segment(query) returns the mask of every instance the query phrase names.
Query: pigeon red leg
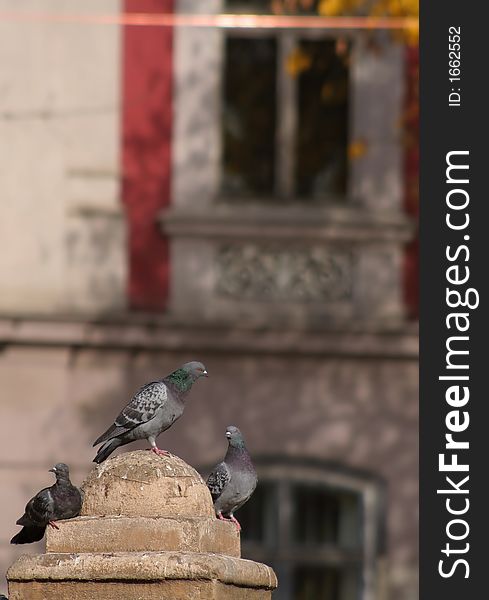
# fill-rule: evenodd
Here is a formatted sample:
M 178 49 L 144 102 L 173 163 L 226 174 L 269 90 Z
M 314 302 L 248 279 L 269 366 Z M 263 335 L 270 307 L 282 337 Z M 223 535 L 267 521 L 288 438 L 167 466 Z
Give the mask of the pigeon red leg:
M 228 519 L 234 523 L 236 527 L 238 532 L 242 531 L 241 530 L 241 526 L 237 519 L 233 516 L 235 515 L 231 515 L 230 519 Z
M 56 529 L 59 530 L 59 527 L 55 521 L 49 521 L 49 524 L 51 527 Z
M 148 440 L 150 442 L 151 446 L 151 451 L 153 451 L 156 455 L 161 456 L 168 456 L 170 453 L 168 451 L 160 449 L 157 447 L 156 442 L 154 437 L 149 437 Z
M 146 450 L 154 452 L 156 455 L 161 456 L 168 456 L 170 455 L 169 451 L 163 450 L 156 447 L 153 447 Z

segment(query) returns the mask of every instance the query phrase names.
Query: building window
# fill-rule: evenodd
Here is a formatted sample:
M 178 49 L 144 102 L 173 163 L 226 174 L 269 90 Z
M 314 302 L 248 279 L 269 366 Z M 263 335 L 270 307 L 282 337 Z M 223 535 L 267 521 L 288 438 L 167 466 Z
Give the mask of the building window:
M 372 597 L 373 558 L 378 552 L 378 521 L 379 512 L 372 503 L 372 484 L 354 477 L 336 476 L 327 469 L 304 466 L 289 467 L 269 464 L 259 467 L 259 484 L 252 498 L 240 511 L 238 517 L 242 525 L 242 556 L 269 564 L 277 571 L 280 585 L 273 597 L 277 600 L 368 600 Z
M 258 199 L 263 202 L 332 202 L 344 200 L 347 189 L 347 170 L 349 66 L 350 46 L 329 38 L 320 30 L 259 31 L 230 31 L 225 36 L 223 86 L 222 165 L 221 193 L 226 201 L 241 201 L 245 198 Z
M 224 82 L 223 163 L 223 193 L 256 196 L 265 196 L 274 194 L 275 170 L 276 95 L 275 82 L 275 75 L 277 64 L 277 47 L 276 40 L 272 38 L 252 39 L 231 37 L 226 39 L 226 64 Z

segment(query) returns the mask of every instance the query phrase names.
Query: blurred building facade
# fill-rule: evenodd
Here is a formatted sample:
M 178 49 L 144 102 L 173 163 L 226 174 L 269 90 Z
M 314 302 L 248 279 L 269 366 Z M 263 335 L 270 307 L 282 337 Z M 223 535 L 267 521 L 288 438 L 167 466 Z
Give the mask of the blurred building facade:
M 0 474 L 3 496 L 0 518 L 0 573 L 25 549 L 8 546 L 15 522 L 32 493 L 49 482 L 48 467 L 61 460 L 71 465 L 76 482 L 85 477 L 94 454 L 91 444 L 140 385 L 165 374 L 190 358 L 205 362 L 211 377 L 194 388 L 184 418 L 162 437 L 162 445 L 204 471 L 226 452 L 225 426 L 239 425 L 259 466 L 261 485 L 243 512 L 245 552 L 274 566 L 279 576 L 278 600 L 413 600 L 417 598 L 418 408 L 417 327 L 406 313 L 405 250 L 415 231 L 405 209 L 405 160 L 401 127 L 406 91 L 406 56 L 403 46 L 385 34 L 334 33 L 318 29 L 251 29 L 182 26 L 176 28 L 101 24 L 104 16 L 138 13 L 215 14 L 242 10 L 233 0 L 85 0 L 25 0 L 22 10 L 78 15 L 78 22 L 0 20 L 0 236 L 3 248 L 0 258 L 0 417 L 4 426 L 0 443 Z M 20 9 L 13 0 L 0 0 L 0 13 Z

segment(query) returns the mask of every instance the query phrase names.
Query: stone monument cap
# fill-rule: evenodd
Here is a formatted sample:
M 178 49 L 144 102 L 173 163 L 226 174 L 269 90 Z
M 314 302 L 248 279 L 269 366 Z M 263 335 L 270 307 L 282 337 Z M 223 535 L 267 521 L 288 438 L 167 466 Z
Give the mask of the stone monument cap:
M 204 481 L 197 471 L 175 455 L 159 456 L 150 451 L 140 450 L 120 454 L 107 460 L 93 469 L 81 486 L 84 494 L 81 516 L 108 516 L 161 517 L 206 517 L 215 516 L 211 495 Z

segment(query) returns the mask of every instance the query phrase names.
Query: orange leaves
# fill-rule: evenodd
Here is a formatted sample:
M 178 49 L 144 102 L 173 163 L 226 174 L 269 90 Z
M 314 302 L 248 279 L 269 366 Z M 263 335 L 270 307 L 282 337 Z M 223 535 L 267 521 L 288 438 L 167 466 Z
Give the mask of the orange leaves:
M 346 15 L 354 13 L 365 3 L 365 0 L 320 0 L 318 6 L 318 11 L 321 16 L 333 16 Z
M 357 160 L 363 157 L 367 153 L 368 147 L 367 143 L 363 139 L 352 140 L 348 146 L 348 159 L 351 161 Z
M 353 14 L 373 16 L 412 17 L 419 17 L 419 0 L 375 0 L 371 1 L 367 0 L 319 0 L 318 11 L 320 15 L 327 16 L 352 15 Z
M 377 17 L 391 17 L 396 18 L 411 17 L 418 18 L 419 14 L 419 0 L 320 0 L 318 6 L 319 15 L 332 17 L 336 16 L 359 15 Z M 419 28 L 417 22 L 411 22 L 406 25 L 405 29 L 394 35 L 409 45 L 417 45 L 419 37 Z
M 310 56 L 300 48 L 296 47 L 287 58 L 286 65 L 286 69 L 289 74 L 293 77 L 297 77 L 300 73 L 306 70 L 310 67 L 312 62 Z

